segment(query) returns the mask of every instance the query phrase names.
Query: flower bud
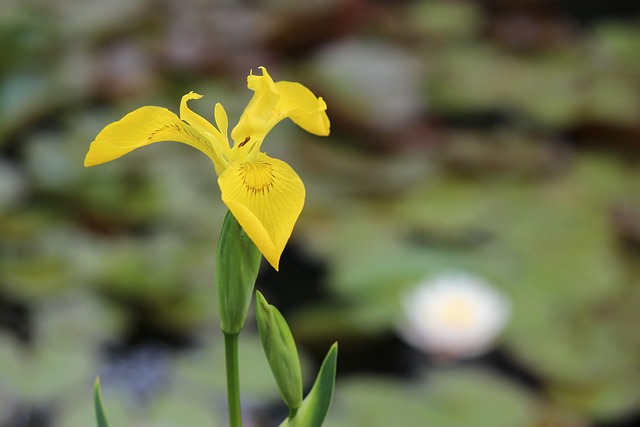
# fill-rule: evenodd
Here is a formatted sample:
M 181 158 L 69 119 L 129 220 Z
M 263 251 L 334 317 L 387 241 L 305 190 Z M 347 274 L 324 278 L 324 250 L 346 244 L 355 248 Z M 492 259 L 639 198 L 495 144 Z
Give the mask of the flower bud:
M 260 292 L 257 292 L 256 315 L 259 333 L 267 359 L 277 383 L 284 401 L 290 409 L 297 409 L 302 403 L 302 381 L 300 364 L 297 349 L 291 332 L 284 318 L 278 310 L 267 302 Z
M 216 278 L 219 310 L 222 331 L 228 334 L 236 334 L 240 332 L 244 324 L 250 303 L 254 285 L 260 267 L 261 253 L 244 231 L 230 211 L 226 213 L 219 241 L 216 262 Z

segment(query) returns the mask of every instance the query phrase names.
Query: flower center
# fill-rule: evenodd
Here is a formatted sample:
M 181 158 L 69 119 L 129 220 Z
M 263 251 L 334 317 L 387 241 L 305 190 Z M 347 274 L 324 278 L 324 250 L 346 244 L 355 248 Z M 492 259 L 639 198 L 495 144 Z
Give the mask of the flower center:
M 439 317 L 444 324 L 456 330 L 463 330 L 467 329 L 473 325 L 475 321 L 475 312 L 473 308 L 473 305 L 469 299 L 459 296 L 453 297 L 448 301 L 443 302 L 439 312 Z
M 269 192 L 273 184 L 275 176 L 274 174 L 274 170 L 271 164 L 265 161 L 255 161 L 253 162 L 249 162 L 243 163 L 240 167 L 240 171 L 242 182 L 248 192 L 253 194 Z

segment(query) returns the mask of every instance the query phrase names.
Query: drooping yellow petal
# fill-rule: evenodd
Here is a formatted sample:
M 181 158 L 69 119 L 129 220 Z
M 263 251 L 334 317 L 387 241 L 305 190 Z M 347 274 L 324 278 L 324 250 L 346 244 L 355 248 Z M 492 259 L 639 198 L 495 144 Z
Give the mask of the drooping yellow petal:
M 280 97 L 275 109 L 280 112 L 283 116 L 288 117 L 299 126 L 311 133 L 322 136 L 328 135 L 330 130 L 330 124 L 326 113 L 327 105 L 321 97 L 317 97 L 307 88 L 300 83 L 284 81 L 276 82 L 276 88 Z
M 260 153 L 254 161 L 244 163 L 237 161 L 231 164 L 218 180 L 223 201 L 270 264 L 277 270 L 281 255 L 304 205 L 305 193 L 304 185 L 299 177 L 287 163 Z
M 116 159 L 136 149 L 156 142 L 171 141 L 181 142 L 191 146 L 203 152 L 216 164 L 219 160 L 208 139 L 195 129 L 182 121 L 173 113 L 166 108 L 151 106 L 145 106 L 126 115 L 120 120 L 105 127 L 91 144 L 84 163 L 85 166 L 93 166 Z

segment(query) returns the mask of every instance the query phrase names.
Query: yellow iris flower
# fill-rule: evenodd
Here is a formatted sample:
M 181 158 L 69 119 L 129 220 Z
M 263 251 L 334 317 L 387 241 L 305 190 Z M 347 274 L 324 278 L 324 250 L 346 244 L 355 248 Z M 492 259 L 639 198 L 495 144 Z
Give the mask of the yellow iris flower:
M 93 166 L 116 159 L 136 149 L 156 142 L 169 141 L 181 142 L 200 150 L 212 160 L 217 175 L 222 199 L 242 227 L 271 265 L 277 270 L 282 253 L 304 204 L 305 188 L 300 178 L 288 164 L 281 160 L 270 157 L 260 151 L 264 139 L 269 131 L 281 120 L 288 118 L 308 132 L 322 136 L 328 135 L 330 126 L 325 102 L 300 83 L 284 81 L 274 82 L 264 67 L 260 67 L 263 75 L 248 75 L 248 87 L 255 92 L 232 133 L 233 146 L 228 142 L 228 116 L 220 103 L 215 105 L 214 114 L 216 126 L 188 108 L 187 101 L 203 97 L 191 91 L 182 97 L 180 108 L 180 117 L 165 108 L 154 106 L 142 107 L 128 114 L 120 120 L 105 127 L 91 144 L 84 162 L 84 166 Z

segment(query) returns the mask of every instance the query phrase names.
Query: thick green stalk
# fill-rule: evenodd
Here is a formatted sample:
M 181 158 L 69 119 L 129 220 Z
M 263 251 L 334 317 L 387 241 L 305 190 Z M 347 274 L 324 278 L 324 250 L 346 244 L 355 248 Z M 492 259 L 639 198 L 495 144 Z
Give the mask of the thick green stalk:
M 216 279 L 220 319 L 220 326 L 225 338 L 225 343 L 229 420 L 229 427 L 242 427 L 240 396 L 238 356 L 238 335 L 242 329 L 246 318 L 259 268 L 262 255 L 231 213 L 227 212 L 220 235 L 216 260 Z
M 227 390 L 229 421 L 229 427 L 242 427 L 242 420 L 240 398 L 239 373 L 238 354 L 238 333 L 224 333 L 225 341 L 226 372 L 227 376 Z

